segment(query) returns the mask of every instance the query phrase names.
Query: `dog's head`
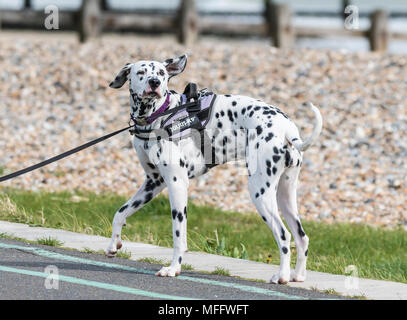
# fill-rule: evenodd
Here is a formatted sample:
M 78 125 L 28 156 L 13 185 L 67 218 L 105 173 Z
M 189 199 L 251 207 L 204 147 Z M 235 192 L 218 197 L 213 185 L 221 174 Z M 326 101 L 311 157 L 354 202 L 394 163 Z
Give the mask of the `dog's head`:
M 143 117 L 149 113 L 146 106 L 153 108 L 156 104 L 156 102 L 161 100 L 165 95 L 168 90 L 168 82 L 170 78 L 180 73 L 185 69 L 187 61 L 187 55 L 183 55 L 174 59 L 168 59 L 163 62 L 151 61 L 139 61 L 135 63 L 129 63 L 124 66 L 109 85 L 112 88 L 121 88 L 128 79 L 129 81 L 129 89 L 135 106 L 133 109 L 135 116 Z M 143 108 L 137 108 L 138 105 L 143 105 Z

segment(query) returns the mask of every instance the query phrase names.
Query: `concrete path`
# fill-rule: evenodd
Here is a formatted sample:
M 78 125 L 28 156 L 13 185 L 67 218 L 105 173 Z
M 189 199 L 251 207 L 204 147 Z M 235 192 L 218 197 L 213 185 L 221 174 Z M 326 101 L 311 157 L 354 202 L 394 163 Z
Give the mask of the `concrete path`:
M 296 283 L 290 282 L 288 285 L 292 287 L 322 290 L 334 290 L 338 293 L 350 296 L 364 296 L 368 299 L 400 299 L 407 300 L 407 284 L 385 281 L 349 277 L 342 275 L 334 275 L 320 272 L 308 271 L 306 281 L 302 283 Z M 245 260 L 238 259 L 197 252 L 188 252 L 185 256 L 183 262 L 193 266 L 195 270 L 204 271 L 213 271 L 218 267 L 229 270 L 232 276 L 237 276 L 246 278 L 264 280 L 268 281 L 274 273 L 278 272 L 278 266 Z M 30 227 L 30 225 L 0 221 L 0 233 L 5 233 L 12 236 L 30 240 L 36 240 L 40 238 L 49 237 L 55 238 L 63 242 L 63 247 L 71 248 L 81 250 L 88 248 L 94 250 L 105 250 L 109 243 L 110 239 L 105 237 L 82 234 L 56 229 L 37 227 Z M 172 249 L 146 244 L 124 241 L 122 250 L 131 251 L 131 260 L 138 260 L 146 257 L 171 261 L 172 257 Z
M 262 282 L 246 280 L 235 277 L 209 274 L 197 271 L 183 271 L 182 275 L 175 278 L 158 277 L 154 275 L 161 266 L 156 264 L 119 258 L 111 259 L 104 255 L 78 251 L 66 248 L 59 248 L 3 238 L 0 238 L 0 300 L 96 300 L 100 299 L 119 300 L 127 299 L 134 300 L 231 300 L 235 301 L 246 300 L 307 300 L 346 299 L 340 296 L 299 288 L 295 288 Z

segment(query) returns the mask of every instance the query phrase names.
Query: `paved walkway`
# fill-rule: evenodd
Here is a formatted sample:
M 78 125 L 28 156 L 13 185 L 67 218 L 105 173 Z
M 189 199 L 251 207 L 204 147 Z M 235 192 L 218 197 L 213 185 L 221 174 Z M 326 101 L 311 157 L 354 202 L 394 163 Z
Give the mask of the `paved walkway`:
M 308 289 L 327 290 L 332 289 L 341 294 L 352 296 L 358 296 L 362 295 L 369 299 L 400 299 L 407 300 L 407 284 L 386 281 L 347 277 L 343 275 L 335 275 L 312 271 L 307 271 L 307 280 L 302 283 L 297 283 L 289 282 L 289 286 Z M 245 260 L 238 259 L 197 252 L 188 252 L 185 256 L 183 262 L 193 266 L 195 270 L 204 271 L 212 271 L 219 267 L 229 270 L 232 276 L 237 276 L 246 278 L 264 280 L 268 281 L 272 275 L 278 271 L 278 266 Z M 55 238 L 63 242 L 64 247 L 82 250 L 86 248 L 94 250 L 105 250 L 109 243 L 110 239 L 105 237 L 82 234 L 56 229 L 37 227 L 30 227 L 30 225 L 0 221 L 0 233 L 5 233 L 13 236 L 30 240 L 36 240 L 40 238 L 49 237 Z M 131 260 L 137 260 L 147 257 L 169 261 L 172 259 L 172 249 L 147 244 L 124 241 L 122 250 L 131 251 Z

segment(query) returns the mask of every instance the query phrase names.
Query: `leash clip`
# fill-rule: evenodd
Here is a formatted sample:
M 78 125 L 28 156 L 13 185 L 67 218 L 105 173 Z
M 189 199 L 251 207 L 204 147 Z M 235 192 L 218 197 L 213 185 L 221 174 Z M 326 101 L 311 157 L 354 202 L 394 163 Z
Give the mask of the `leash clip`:
M 135 134 L 134 129 L 129 129 L 129 131 L 130 135 L 134 135 Z M 130 120 L 128 121 L 128 125 L 131 126 L 132 126 L 131 121 L 132 121 L 132 117 L 130 115 Z M 134 127 L 134 124 L 133 125 Z
M 136 128 L 137 122 L 135 118 L 134 118 L 132 114 L 130 114 L 130 120 L 128 121 L 128 125 L 131 126 L 133 126 L 133 128 L 129 129 L 130 136 L 131 135 L 135 135 L 139 132 Z M 133 121 L 133 124 L 131 124 L 131 121 Z

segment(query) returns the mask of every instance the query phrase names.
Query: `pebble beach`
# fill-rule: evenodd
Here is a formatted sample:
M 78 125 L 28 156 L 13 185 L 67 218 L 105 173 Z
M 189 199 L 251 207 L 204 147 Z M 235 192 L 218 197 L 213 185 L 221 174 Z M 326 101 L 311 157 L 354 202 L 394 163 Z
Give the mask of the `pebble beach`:
M 129 94 L 126 84 L 120 91 L 109 88 L 108 84 L 126 63 L 143 59 L 162 61 L 187 52 L 189 58 L 186 71 L 170 80 L 169 88 L 181 92 L 188 82 L 196 82 L 200 88 L 209 88 L 216 93 L 248 95 L 279 107 L 296 123 L 302 136 L 306 137 L 311 133 L 313 125 L 312 113 L 301 105 L 306 101 L 310 101 L 320 108 L 324 120 L 322 133 L 316 144 L 306 151 L 298 188 L 299 215 L 306 220 L 321 220 L 327 222 L 354 222 L 391 228 L 401 226 L 407 230 L 407 58 L 407 55 L 303 49 L 278 50 L 265 41 L 229 41 L 207 38 L 188 48 L 176 43 L 173 37 L 148 38 L 134 35 L 118 36 L 105 35 L 100 39 L 83 44 L 78 43 L 75 35 L 32 35 L 14 32 L 0 34 L 0 168 L 4 175 L 44 160 L 98 137 L 126 126 L 129 120 Z M 113 192 L 129 196 L 135 193 L 144 180 L 144 174 L 136 154 L 131 145 L 131 136 L 126 132 L 51 165 L 3 183 L 2 186 L 32 190 L 90 190 L 96 192 Z M 244 164 L 229 163 L 212 169 L 205 175 L 191 181 L 189 195 L 194 203 L 212 205 L 225 210 L 234 210 L 250 214 L 256 211 L 250 200 Z

